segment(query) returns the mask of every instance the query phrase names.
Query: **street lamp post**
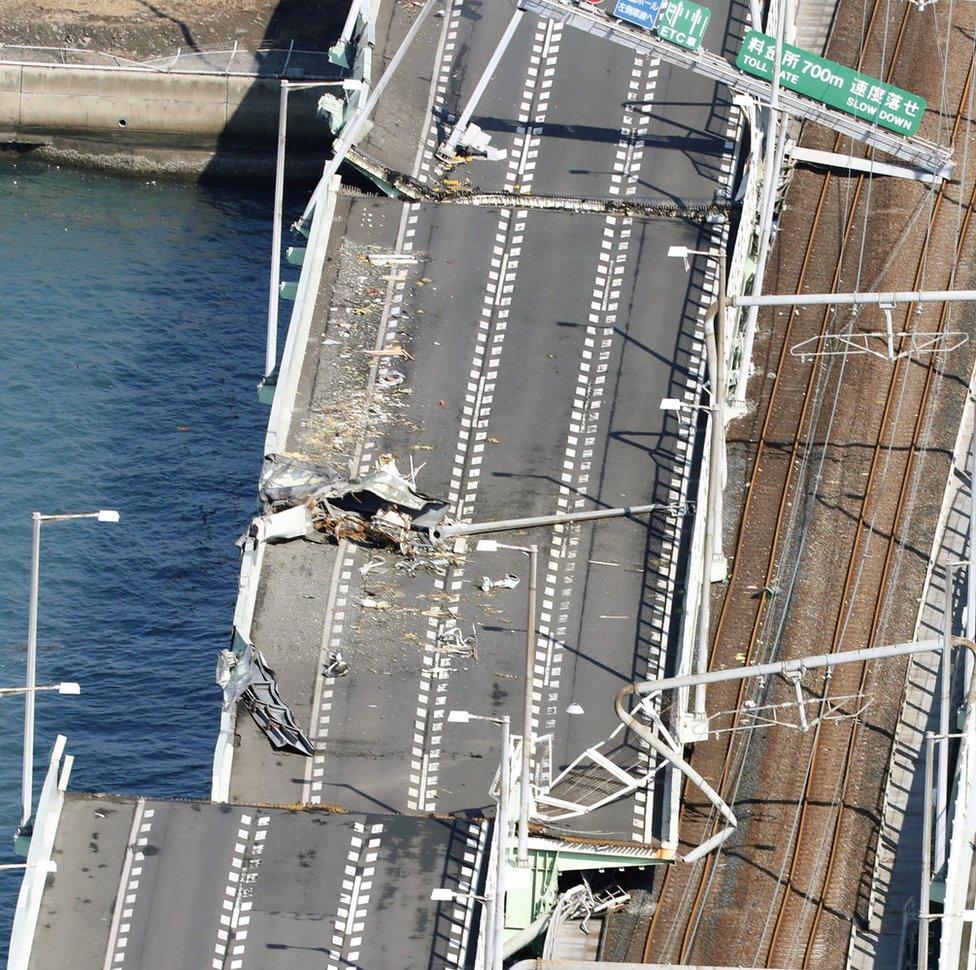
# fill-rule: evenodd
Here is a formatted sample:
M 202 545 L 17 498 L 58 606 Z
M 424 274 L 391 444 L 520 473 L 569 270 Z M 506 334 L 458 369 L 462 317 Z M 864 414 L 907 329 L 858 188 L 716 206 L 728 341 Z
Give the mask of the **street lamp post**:
M 523 867 L 529 866 L 528 845 L 528 830 L 530 809 L 531 763 L 534 746 L 532 719 L 535 657 L 538 548 L 536 544 L 525 546 L 504 544 L 493 540 L 479 540 L 476 546 L 477 550 L 491 552 L 501 549 L 519 552 L 529 557 L 529 574 L 526 631 L 525 677 L 523 707 L 523 734 L 520 776 L 517 865 Z
M 466 711 L 453 710 L 448 713 L 448 721 L 452 723 L 467 723 L 474 720 L 498 724 L 502 727 L 502 746 L 498 803 L 495 822 L 496 835 L 495 846 L 496 881 L 494 894 L 489 897 L 472 897 L 483 901 L 490 907 L 486 924 L 489 931 L 490 952 L 485 964 L 495 970 L 502 970 L 505 905 L 505 879 L 506 857 L 509 822 L 508 813 L 511 786 L 509 756 L 510 751 L 511 723 L 509 715 L 494 717 L 472 714 Z
M 290 92 L 330 86 L 341 86 L 341 81 L 293 82 L 281 78 L 279 96 L 278 126 L 272 236 L 272 248 L 266 338 L 266 354 L 263 379 L 258 388 L 272 388 L 275 382 L 277 362 L 277 343 L 279 310 L 282 222 L 287 126 L 288 102 Z
M 22 776 L 22 815 L 18 834 L 27 834 L 32 811 L 34 734 L 36 678 L 36 642 L 39 590 L 40 540 L 42 524 L 84 519 L 95 519 L 101 522 L 118 523 L 120 518 L 116 510 L 101 510 L 91 513 L 59 514 L 46 515 L 36 511 L 32 513 L 32 549 L 28 625 L 26 686 L 14 692 L 25 692 L 25 713 Z
M 75 682 L 60 682 L 60 683 L 44 685 L 36 685 L 32 687 L 0 687 L 0 697 L 49 691 L 55 691 L 60 694 L 75 696 L 80 695 L 81 691 L 80 685 Z

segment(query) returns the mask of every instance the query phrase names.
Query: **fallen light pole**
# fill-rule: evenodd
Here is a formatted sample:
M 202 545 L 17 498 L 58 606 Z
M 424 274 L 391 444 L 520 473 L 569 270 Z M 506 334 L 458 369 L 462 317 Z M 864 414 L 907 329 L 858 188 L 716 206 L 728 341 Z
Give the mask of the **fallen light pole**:
M 568 513 L 556 513 L 548 515 L 473 523 L 449 523 L 437 525 L 430 530 L 430 536 L 436 543 L 458 537 L 510 531 L 558 525 L 661 512 L 671 515 L 682 515 L 689 511 L 688 506 L 680 503 L 672 504 L 656 504 L 620 507 Z
M 324 172 L 312 194 L 301 217 L 294 225 L 295 230 L 301 231 L 319 200 L 330 184 L 349 150 L 358 138 L 365 123 L 371 114 L 409 47 L 412 43 L 430 12 L 441 0 L 428 0 L 421 9 L 366 102 L 343 129 L 342 135 L 334 147 L 333 156 L 326 165 Z
M 518 831 L 518 845 L 516 861 L 519 867 L 529 866 L 528 845 L 528 832 L 530 808 L 531 774 L 531 764 L 535 745 L 532 722 L 532 713 L 534 685 L 536 625 L 536 604 L 538 561 L 538 546 L 534 544 L 529 546 L 509 545 L 492 540 L 480 540 L 477 545 L 478 551 L 496 551 L 500 549 L 515 551 L 525 554 L 529 559 L 529 576 L 527 606 L 525 674 L 523 714 L 523 732 L 520 771 L 520 789 Z
M 703 321 L 709 372 L 711 416 L 709 442 L 709 472 L 707 484 L 707 510 L 704 539 L 702 580 L 697 623 L 696 671 L 703 674 L 708 668 L 710 621 L 710 585 L 714 579 L 725 580 L 727 567 L 723 551 L 723 493 L 726 453 L 725 440 L 726 406 L 725 347 L 724 330 L 727 301 L 726 260 L 709 252 L 680 246 L 671 246 L 667 256 L 683 258 L 686 269 L 690 267 L 688 256 L 697 255 L 718 260 L 718 299 L 709 308 Z M 704 718 L 704 686 L 695 691 L 695 716 Z
M 462 143 L 472 116 L 482 96 L 510 42 L 524 14 L 522 9 L 516 8 L 501 39 L 496 47 L 449 137 L 438 149 L 437 153 L 440 157 L 449 159 L 453 157 L 458 146 Z
M 710 579 L 724 579 L 727 567 L 723 549 L 723 511 L 722 496 L 726 472 L 727 379 L 726 375 L 725 334 L 726 307 L 728 303 L 726 260 L 721 256 L 705 250 L 694 250 L 681 246 L 671 246 L 668 250 L 668 257 L 684 259 L 686 269 L 690 268 L 689 256 L 697 255 L 715 260 L 718 264 L 718 300 L 709 307 L 703 322 L 709 379 L 709 408 L 714 413 L 709 444 L 711 473 L 709 479 L 707 519 L 708 527 L 706 535 L 711 538 L 711 547 L 704 557 Z

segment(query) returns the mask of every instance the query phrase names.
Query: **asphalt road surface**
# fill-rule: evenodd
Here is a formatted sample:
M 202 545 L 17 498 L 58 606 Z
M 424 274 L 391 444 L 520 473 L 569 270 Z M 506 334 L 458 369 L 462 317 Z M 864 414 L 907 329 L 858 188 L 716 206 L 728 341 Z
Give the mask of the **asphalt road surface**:
M 455 965 L 469 938 L 471 911 L 452 902 L 432 903 L 431 890 L 442 886 L 462 893 L 481 892 L 476 873 L 487 837 L 486 822 L 426 817 L 392 817 L 69 794 L 63 811 L 53 857 L 59 868 L 45 891 L 30 967 L 34 970 L 60 970 L 64 967 L 121 970 L 185 970 L 189 968 L 291 970 L 309 967 L 442 967 Z
M 414 459 L 422 491 L 448 500 L 459 517 L 477 520 L 652 501 L 677 501 L 687 495 L 694 428 L 660 412 L 662 397 L 696 398 L 703 374 L 700 322 L 714 286 L 715 261 L 699 257 L 690 271 L 665 253 L 675 243 L 715 253 L 726 228 L 679 221 L 560 212 L 358 200 L 340 208 L 303 386 L 305 408 L 297 413 L 288 448 L 309 454 L 309 411 L 328 396 L 335 368 L 325 363 L 343 312 L 385 289 L 368 342 L 399 341 L 414 359 L 395 361 L 410 400 L 397 402 L 397 419 L 366 430 L 356 441 L 362 470 L 382 454 L 395 455 L 402 470 Z M 269 548 L 252 639 L 279 674 L 283 692 L 319 749 L 314 759 L 276 755 L 244 716 L 231 793 L 238 799 L 337 803 L 358 811 L 456 811 L 487 806 L 498 761 L 497 738 L 486 724 L 445 725 L 448 710 L 511 714 L 519 731 L 525 649 L 525 563 L 519 556 L 471 554 L 445 576 L 401 574 L 389 557 L 368 567 L 375 552 L 344 543 L 338 550 L 302 544 Z M 413 172 L 431 185 L 451 179 L 509 193 L 708 200 L 731 169 L 732 136 L 726 104 L 703 79 L 527 15 L 475 117 L 508 157 L 441 170 L 432 153 L 485 64 L 511 13 L 504 4 L 451 5 L 427 46 L 433 59 L 430 118 L 413 126 L 424 135 Z M 541 545 L 534 707 L 537 732 L 550 738 L 538 769 L 543 780 L 616 728 L 611 699 L 623 683 L 672 663 L 682 580 L 676 521 L 620 521 L 508 539 Z M 638 796 L 567 823 L 573 832 L 654 843 L 652 799 Z M 384 283 L 364 275 L 360 292 L 336 294 L 351 278 L 337 263 L 368 250 L 410 254 L 416 259 Z M 406 166 L 405 118 L 391 122 L 387 110 L 367 148 L 379 156 L 398 132 L 396 159 Z M 478 642 L 470 657 L 446 652 L 436 638 L 452 625 Z M 332 649 L 341 649 L 352 673 L 334 682 L 320 673 Z M 516 589 L 483 594 L 475 583 L 511 572 L 523 579 Z M 728 11 L 713 9 L 710 42 L 721 46 Z M 402 68 L 406 75 L 422 59 L 423 41 Z

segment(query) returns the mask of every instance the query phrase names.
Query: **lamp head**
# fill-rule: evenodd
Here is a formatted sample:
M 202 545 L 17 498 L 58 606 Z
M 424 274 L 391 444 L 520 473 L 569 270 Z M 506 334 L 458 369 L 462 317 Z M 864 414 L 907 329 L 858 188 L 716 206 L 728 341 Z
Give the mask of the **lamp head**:
M 447 720 L 451 723 L 469 723 L 471 720 L 471 715 L 468 711 L 458 710 L 451 710 L 448 714 Z
M 115 510 L 100 510 L 97 514 L 97 519 L 99 522 L 118 523 L 120 520 L 120 513 Z
M 58 685 L 58 694 L 79 696 L 81 692 L 80 684 L 73 682 L 63 682 Z
M 686 246 L 674 245 L 669 247 L 667 255 L 672 258 L 681 258 L 683 261 L 684 267 L 686 271 L 690 268 L 689 254 L 690 250 Z
M 498 544 L 497 540 L 489 539 L 479 539 L 476 544 L 476 550 L 482 552 L 494 552 L 498 551 Z

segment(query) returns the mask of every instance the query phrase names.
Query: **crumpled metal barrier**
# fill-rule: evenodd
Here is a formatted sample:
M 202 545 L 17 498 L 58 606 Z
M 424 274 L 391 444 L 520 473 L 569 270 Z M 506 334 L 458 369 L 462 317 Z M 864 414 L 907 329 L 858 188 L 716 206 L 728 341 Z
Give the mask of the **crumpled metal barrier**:
M 305 732 L 296 722 L 290 709 L 280 697 L 273 670 L 267 666 L 261 653 L 247 643 L 243 652 L 222 651 L 218 662 L 217 679 L 224 691 L 224 705 L 234 705 L 241 699 L 255 721 L 275 749 L 310 756 L 314 753 L 314 746 Z
M 261 480 L 261 496 L 263 501 L 276 511 L 311 501 L 318 505 L 334 504 L 348 511 L 354 511 L 369 515 L 375 513 L 381 504 L 391 504 L 423 515 L 422 528 L 444 517 L 447 504 L 421 492 L 399 472 L 394 461 L 384 461 L 377 469 L 362 476 L 351 477 L 329 465 L 273 454 L 266 457 Z
M 273 454 L 266 457 L 261 482 L 261 497 L 266 507 L 278 515 L 284 510 L 305 506 L 309 508 L 314 529 L 337 539 L 399 547 L 404 555 L 415 555 L 430 548 L 429 532 L 447 520 L 447 504 L 417 490 L 415 484 L 400 473 L 393 460 L 382 461 L 375 470 L 353 478 L 329 465 Z

